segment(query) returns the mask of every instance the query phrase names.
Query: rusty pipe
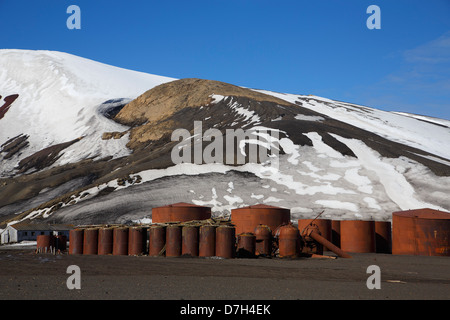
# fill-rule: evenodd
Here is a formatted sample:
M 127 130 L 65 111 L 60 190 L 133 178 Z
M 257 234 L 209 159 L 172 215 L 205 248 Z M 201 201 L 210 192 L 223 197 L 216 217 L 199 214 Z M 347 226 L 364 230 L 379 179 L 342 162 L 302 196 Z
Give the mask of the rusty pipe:
M 336 254 L 340 257 L 345 258 L 351 258 L 351 256 L 330 242 L 323 237 L 313 229 L 307 229 L 306 232 L 307 235 L 319 243 L 326 247 L 331 251 Z

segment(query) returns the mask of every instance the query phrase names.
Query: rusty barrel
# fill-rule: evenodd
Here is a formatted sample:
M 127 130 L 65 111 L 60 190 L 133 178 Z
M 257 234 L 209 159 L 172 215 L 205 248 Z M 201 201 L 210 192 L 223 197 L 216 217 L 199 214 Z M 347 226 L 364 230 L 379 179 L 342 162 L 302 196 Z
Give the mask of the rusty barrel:
M 215 252 L 216 226 L 208 225 L 204 225 L 199 227 L 199 256 L 202 257 L 210 257 L 215 256 Z
M 257 256 L 255 254 L 256 250 L 256 238 L 255 234 L 251 233 L 242 233 L 238 235 L 237 246 L 237 257 L 242 258 L 253 258 Z
M 186 225 L 182 227 L 182 255 L 199 256 L 199 227 L 190 225 Z
M 152 209 L 152 222 L 156 223 L 177 222 L 184 222 L 196 220 L 205 220 L 211 218 L 211 208 L 192 204 L 188 203 L 181 202 L 165 206 L 157 207 Z
M 127 227 L 117 227 L 113 229 L 113 255 L 128 255 L 128 240 L 129 228 Z
M 291 224 L 287 224 L 279 228 L 278 240 L 279 252 L 279 258 L 294 258 L 298 256 L 300 252 L 300 234 L 298 228 L 297 228 Z
M 142 227 L 129 227 L 128 234 L 128 255 L 141 255 L 145 254 L 146 250 L 145 246 L 147 237 L 146 236 L 146 229 Z
M 83 254 L 83 247 L 84 229 L 76 228 L 78 229 L 74 229 L 70 230 L 69 235 L 69 254 Z
M 353 220 L 343 220 L 340 222 L 341 240 L 341 248 L 343 251 L 357 253 L 376 253 L 375 230 L 375 221 Z
M 301 235 L 303 233 L 302 232 L 306 227 L 312 223 L 313 225 L 317 226 L 321 236 L 327 240 L 331 242 L 332 240 L 332 220 L 328 219 L 299 219 L 298 222 L 298 228 Z
M 55 249 L 55 237 L 52 235 L 38 235 L 37 238 L 37 252 L 40 253 L 49 253 L 53 250 Z
M 340 220 L 332 220 L 331 224 L 332 226 L 332 235 L 331 239 L 332 244 L 339 248 L 340 248 L 341 244 L 340 237 Z
M 244 233 L 253 233 L 258 224 L 268 225 L 273 233 L 280 225 L 290 223 L 290 210 L 285 208 L 259 204 L 246 207 L 231 209 L 231 222 L 235 225 L 237 234 Z
M 166 242 L 166 230 L 165 226 L 159 225 L 152 225 L 149 229 L 149 256 L 160 256 L 164 255 L 165 246 Z
M 427 208 L 421 209 L 396 212 L 392 213 L 392 254 L 411 255 L 440 256 L 450 256 L 450 213 L 432 209 Z
M 255 232 L 255 255 L 260 256 L 271 256 L 272 252 L 272 243 L 273 239 L 272 232 L 269 226 L 261 224 L 259 224 L 255 229 L 254 234 Z
M 182 229 L 180 225 L 170 225 L 166 227 L 166 257 L 176 257 L 181 256 L 182 250 Z
M 62 252 L 66 251 L 67 247 L 67 236 L 65 235 L 57 235 L 55 238 L 55 245 L 57 251 L 58 249 L 61 253 Z
M 216 241 L 215 256 L 223 258 L 234 258 L 236 251 L 236 230 L 234 226 L 223 225 L 216 228 Z
M 98 254 L 98 228 L 86 228 L 84 231 L 83 250 L 83 254 L 86 255 L 94 255 Z
M 391 222 L 389 221 L 375 221 L 375 230 L 376 252 L 379 253 L 385 253 L 389 254 L 392 253 L 392 241 Z
M 108 255 L 113 253 L 113 228 L 100 228 L 98 234 L 98 255 Z

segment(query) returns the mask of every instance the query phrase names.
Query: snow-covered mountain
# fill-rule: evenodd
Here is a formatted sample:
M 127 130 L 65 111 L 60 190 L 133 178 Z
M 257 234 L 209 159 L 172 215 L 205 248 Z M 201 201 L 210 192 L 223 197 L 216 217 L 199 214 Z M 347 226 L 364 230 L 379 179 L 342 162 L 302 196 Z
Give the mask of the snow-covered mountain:
M 324 209 L 323 216 L 338 219 L 364 219 L 387 220 L 393 211 L 427 207 L 448 211 L 450 207 L 450 121 L 423 116 L 385 111 L 310 95 L 288 94 L 243 88 L 215 81 L 195 79 L 174 79 L 126 70 L 60 52 L 12 50 L 0 50 L 0 94 L 3 98 L 18 95 L 4 110 L 0 123 L 0 216 L 3 221 L 44 218 L 57 222 L 86 223 L 107 223 L 151 220 L 151 207 L 178 202 L 187 202 L 211 206 L 214 215 L 227 214 L 233 208 L 261 203 L 290 208 L 292 219 L 313 217 Z M 170 134 L 179 127 L 194 132 L 194 121 L 202 121 L 203 131 L 214 128 L 224 133 L 229 128 L 254 128 L 257 133 L 276 131 L 279 137 L 267 142 L 281 147 L 278 170 L 269 170 L 263 163 L 227 164 L 174 164 L 169 157 L 176 143 L 170 140 Z M 194 135 L 191 140 L 205 148 L 205 141 Z

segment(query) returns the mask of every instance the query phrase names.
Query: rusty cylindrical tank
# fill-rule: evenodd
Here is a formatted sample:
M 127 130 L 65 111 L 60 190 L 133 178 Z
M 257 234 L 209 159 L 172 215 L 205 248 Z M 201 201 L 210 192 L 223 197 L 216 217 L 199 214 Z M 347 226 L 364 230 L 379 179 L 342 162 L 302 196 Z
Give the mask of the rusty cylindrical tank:
M 332 240 L 332 221 L 329 219 L 299 219 L 298 222 L 298 228 L 301 235 L 303 233 L 302 232 L 308 225 L 312 223 L 312 224 L 316 225 L 320 232 L 320 235 L 327 240 L 331 242 Z
M 341 245 L 340 240 L 340 220 L 332 220 L 332 241 L 331 241 L 336 247 L 340 248 Z
M 146 243 L 146 229 L 142 227 L 129 227 L 128 234 L 128 255 L 143 255 L 146 251 L 145 245 Z
M 228 258 L 234 258 L 236 251 L 236 230 L 234 226 L 223 225 L 216 228 L 216 245 L 215 254 L 217 257 Z
M 168 225 L 166 228 L 166 257 L 176 257 L 181 256 L 182 252 L 182 229 L 180 225 Z
M 392 215 L 392 254 L 413 255 L 438 256 L 450 256 L 450 213 L 426 208 L 414 210 L 395 212 Z
M 178 222 L 184 222 L 196 220 L 205 220 L 211 218 L 211 208 L 209 207 L 200 206 L 188 203 L 178 203 L 160 207 L 152 208 L 152 223 Z
M 237 257 L 242 258 L 253 258 L 257 256 L 255 254 L 256 250 L 256 238 L 255 234 L 251 233 L 242 233 L 238 235 L 237 248 Z
M 83 241 L 84 235 L 84 229 L 77 228 L 75 229 L 70 230 L 69 235 L 69 254 L 83 254 L 83 245 L 84 239 Z
M 244 233 L 253 233 L 256 227 L 260 224 L 269 226 L 273 233 L 280 225 L 290 223 L 290 211 L 289 209 L 266 205 L 259 204 L 246 207 L 234 209 L 231 210 L 231 222 L 235 225 L 237 234 Z
M 86 228 L 84 231 L 83 253 L 85 255 L 94 255 L 98 254 L 98 228 Z
M 343 220 L 340 222 L 341 240 L 341 248 L 343 251 L 357 253 L 372 253 L 376 252 L 375 231 L 375 225 L 374 221 L 354 220 Z
M 215 256 L 215 246 L 216 230 L 216 226 L 210 225 L 202 225 L 199 229 L 199 256 L 202 257 L 210 257 Z
M 375 221 L 375 237 L 376 245 L 375 245 L 377 254 L 378 253 L 384 253 L 388 254 L 392 253 L 392 239 L 391 222 L 389 221 Z
M 149 256 L 160 256 L 164 255 L 165 250 L 166 238 L 166 230 L 165 226 L 161 225 L 152 225 L 149 229 Z
M 99 229 L 98 236 L 98 255 L 108 255 L 113 253 L 113 228 L 104 227 Z
M 40 253 L 48 253 L 53 252 L 51 251 L 55 249 L 55 237 L 52 235 L 38 235 L 37 238 L 37 252 Z
M 259 256 L 263 256 L 270 257 L 272 254 L 272 243 L 273 239 L 272 232 L 269 226 L 261 224 L 259 224 L 255 229 L 254 234 L 255 232 L 255 239 L 256 243 L 255 250 L 255 255 Z
M 113 230 L 113 255 L 128 255 L 128 235 L 129 231 L 128 227 L 115 227 Z
M 298 229 L 290 223 L 280 227 L 278 232 L 279 232 L 278 236 L 279 256 L 281 258 L 295 258 L 299 256 L 300 250 L 300 234 Z
M 186 226 L 182 226 L 182 255 L 199 256 L 199 228 L 196 226 L 188 225 L 184 225 Z

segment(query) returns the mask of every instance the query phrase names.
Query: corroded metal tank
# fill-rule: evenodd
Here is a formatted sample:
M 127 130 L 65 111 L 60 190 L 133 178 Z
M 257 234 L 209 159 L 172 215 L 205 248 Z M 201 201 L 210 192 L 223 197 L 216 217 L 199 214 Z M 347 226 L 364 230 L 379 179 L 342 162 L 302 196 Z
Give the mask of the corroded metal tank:
M 37 238 L 37 252 L 40 253 L 45 253 L 50 252 L 55 249 L 55 237 L 52 235 L 38 235 Z
M 237 246 L 237 257 L 242 258 L 252 258 L 256 257 L 255 253 L 256 249 L 256 238 L 255 234 L 251 233 L 242 233 L 238 235 Z
M 426 208 L 422 209 L 394 212 L 392 215 L 392 254 L 415 255 L 438 256 L 450 256 L 450 213 Z
M 311 224 L 311 223 L 317 227 L 322 237 L 331 242 L 332 240 L 332 220 L 328 219 L 299 219 L 298 222 L 298 228 L 301 235 L 303 235 L 303 232 L 307 226 Z M 325 248 L 324 248 L 324 250 L 329 250 Z
M 339 248 L 340 248 L 340 220 L 332 220 L 332 244 Z
M 184 222 L 196 220 L 205 220 L 211 218 L 211 207 L 200 206 L 188 203 L 178 203 L 160 207 L 152 208 L 152 223 L 178 222 Z
M 267 257 L 271 256 L 272 252 L 272 243 L 273 239 L 272 232 L 269 226 L 261 224 L 259 224 L 255 229 L 254 234 L 255 232 L 255 243 L 256 241 L 255 254 L 257 256 L 267 256 Z
M 375 221 L 355 220 L 343 220 L 340 222 L 341 242 L 341 248 L 343 251 L 357 253 L 372 253 L 376 252 L 375 231 Z
M 182 252 L 182 227 L 179 225 L 168 225 L 166 228 L 166 257 L 176 257 L 181 256 Z
M 103 227 L 99 229 L 98 238 L 98 255 L 108 255 L 113 253 L 113 228 L 107 227 Z
M 246 207 L 233 209 L 231 211 L 231 221 L 236 227 L 236 234 L 245 233 L 253 233 L 256 227 L 261 224 L 269 226 L 273 233 L 280 225 L 290 223 L 290 211 L 289 209 L 266 205 L 259 204 Z
M 298 257 L 301 249 L 300 244 L 300 234 L 298 228 L 289 223 L 289 224 L 281 226 L 279 229 L 278 239 L 279 253 L 279 258 L 294 258 Z
M 202 257 L 210 257 L 215 256 L 215 246 L 216 230 L 216 226 L 210 225 L 202 225 L 199 229 L 199 256 Z
M 228 258 L 234 258 L 236 251 L 236 230 L 234 226 L 223 225 L 216 228 L 216 245 L 215 254 L 217 257 Z
M 196 226 L 186 225 L 182 227 L 182 255 L 199 256 L 199 228 Z
M 83 252 L 84 255 L 94 255 L 98 254 L 98 228 L 86 228 L 84 231 Z
M 376 252 L 379 253 L 385 253 L 389 254 L 392 253 L 392 229 L 391 222 L 389 221 L 375 221 L 375 230 Z
M 149 256 L 160 256 L 164 255 L 164 252 L 166 240 L 166 230 L 165 226 L 159 225 L 152 225 L 149 229 Z
M 142 255 L 147 252 L 145 246 L 146 242 L 146 229 L 142 227 L 129 227 L 128 234 L 128 255 Z
M 128 227 L 115 227 L 113 231 L 113 255 L 128 255 L 128 235 L 129 231 Z
M 84 229 L 78 228 L 70 230 L 69 235 L 69 254 L 83 254 L 83 247 Z

